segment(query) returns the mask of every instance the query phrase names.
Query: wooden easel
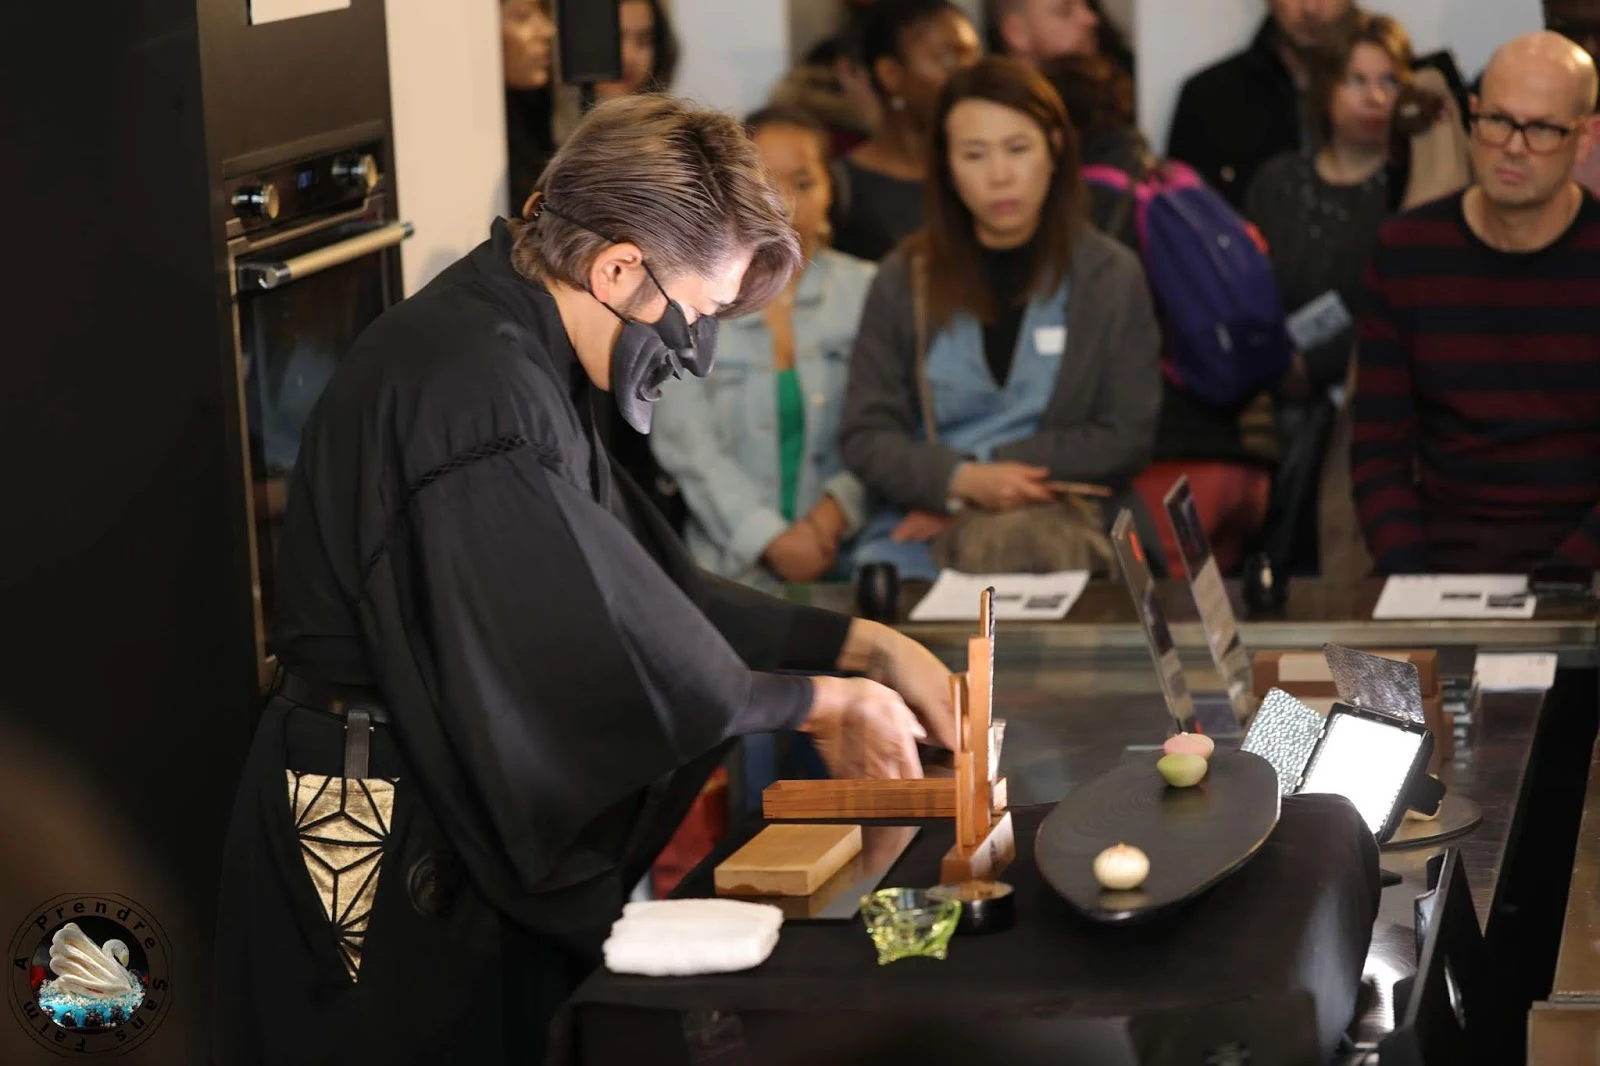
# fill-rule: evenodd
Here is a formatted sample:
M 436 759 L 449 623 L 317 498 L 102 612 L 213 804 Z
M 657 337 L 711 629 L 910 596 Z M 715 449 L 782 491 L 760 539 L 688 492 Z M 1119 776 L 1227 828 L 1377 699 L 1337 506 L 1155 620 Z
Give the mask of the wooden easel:
M 991 775 L 990 756 L 994 662 L 993 588 L 981 595 L 979 634 L 969 639 L 968 670 L 951 676 L 952 705 L 956 716 L 958 748 L 954 755 L 955 777 L 905 780 L 785 780 L 773 783 L 763 791 L 763 815 L 767 820 L 890 819 L 955 818 L 956 844 L 941 861 L 942 881 L 993 880 L 1016 855 L 1005 779 Z

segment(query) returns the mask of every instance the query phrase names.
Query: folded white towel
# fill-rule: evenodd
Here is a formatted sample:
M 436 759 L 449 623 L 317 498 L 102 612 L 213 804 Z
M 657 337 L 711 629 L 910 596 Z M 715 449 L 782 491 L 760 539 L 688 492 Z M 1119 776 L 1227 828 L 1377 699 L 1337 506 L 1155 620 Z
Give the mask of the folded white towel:
M 766 960 L 776 945 L 783 918 L 781 909 L 771 905 L 719 899 L 693 899 L 628 903 L 624 908 L 623 917 L 614 923 L 603 949 L 606 967 L 613 972 L 658 976 L 679 976 L 732 972 L 753 968 Z

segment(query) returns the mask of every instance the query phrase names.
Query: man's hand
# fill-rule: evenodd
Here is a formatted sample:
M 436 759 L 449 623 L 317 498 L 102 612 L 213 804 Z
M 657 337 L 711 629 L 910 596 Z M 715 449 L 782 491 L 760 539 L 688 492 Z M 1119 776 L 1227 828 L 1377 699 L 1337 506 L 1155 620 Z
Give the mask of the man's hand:
M 786 582 L 799 583 L 815 581 L 831 570 L 837 557 L 836 545 L 824 541 L 820 533 L 807 523 L 801 522 L 792 526 L 769 543 L 763 555 L 763 562 Z
M 800 729 L 812 737 L 820 755 L 833 777 L 844 779 L 877 779 L 918 778 L 923 775 L 915 743 L 928 735 L 904 701 L 891 690 L 866 678 L 843 678 L 823 676 L 813 678 L 814 692 L 812 711 Z
M 952 516 L 940 515 L 921 510 L 910 512 L 895 528 L 892 533 L 892 540 L 896 543 L 920 543 L 929 541 L 945 530 L 953 520 Z
M 938 658 L 921 644 L 888 626 L 863 619 L 855 619 L 851 625 L 836 665 L 841 670 L 862 674 L 894 690 L 914 712 L 927 731 L 931 743 L 953 751 L 957 745 L 956 727 L 950 693 L 950 672 Z
M 1045 468 L 1013 462 L 972 463 L 958 465 L 951 484 L 953 494 L 991 511 L 1008 511 L 1030 504 L 1051 502 L 1056 496 L 1048 483 L 1049 471 Z

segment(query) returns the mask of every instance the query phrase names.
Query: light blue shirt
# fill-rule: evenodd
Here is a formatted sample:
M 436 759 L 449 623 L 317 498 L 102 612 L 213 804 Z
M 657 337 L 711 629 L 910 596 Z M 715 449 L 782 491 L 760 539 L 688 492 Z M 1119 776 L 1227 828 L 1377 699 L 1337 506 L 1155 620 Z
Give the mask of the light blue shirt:
M 979 462 L 991 462 L 994 450 L 1036 434 L 1051 398 L 1066 350 L 1069 285 L 1065 280 L 1053 295 L 1032 298 L 1025 311 L 1006 382 L 995 382 L 985 357 L 982 325 L 974 315 L 961 310 L 932 339 L 927 350 L 927 373 L 940 442 Z M 894 543 L 892 531 L 907 516 L 905 510 L 881 505 L 873 513 L 861 535 L 854 563 L 888 562 L 894 564 L 902 578 L 932 579 L 937 573 L 927 542 Z M 918 439 L 926 439 L 925 431 L 919 427 Z
M 713 370 L 707 378 L 669 381 L 655 406 L 650 441 L 659 464 L 676 480 L 690 511 L 686 542 L 697 562 L 710 571 L 760 587 L 771 587 L 778 582 L 759 562 L 765 547 L 790 526 L 781 512 L 781 467 L 773 339 L 761 313 L 722 322 Z M 826 495 L 832 495 L 846 516 L 851 534 L 863 523 L 866 491 L 844 468 L 838 446 L 837 429 L 855 333 L 876 266 L 823 248 L 807 267 L 797 287 L 794 306 L 795 368 L 805 400 L 805 446 L 795 498 L 796 515 L 805 514 Z

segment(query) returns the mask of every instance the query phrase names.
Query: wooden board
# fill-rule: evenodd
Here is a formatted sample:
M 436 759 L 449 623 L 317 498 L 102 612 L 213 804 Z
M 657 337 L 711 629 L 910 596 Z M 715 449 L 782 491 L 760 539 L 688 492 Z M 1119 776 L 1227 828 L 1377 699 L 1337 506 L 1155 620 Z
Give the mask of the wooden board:
M 810 896 L 862 850 L 861 826 L 855 825 L 795 825 L 769 825 L 714 870 L 714 884 L 717 892 L 747 895 Z
M 897 819 L 954 818 L 956 813 L 956 783 L 953 777 L 883 780 L 779 780 L 763 790 L 763 817 L 770 821 L 831 819 Z M 1006 808 L 1007 792 L 1005 778 L 994 781 L 991 805 L 996 813 Z
M 1260 651 L 1252 659 L 1252 686 L 1255 696 L 1259 699 L 1274 687 L 1299 697 L 1336 697 L 1338 693 L 1324 653 L 1311 651 Z M 1434 649 L 1371 650 L 1371 654 L 1411 663 L 1417 667 L 1421 693 L 1425 698 L 1441 693 L 1437 663 L 1438 652 Z
M 1249 752 L 1218 750 L 1209 761 L 1208 775 L 1197 785 L 1188 789 L 1169 788 L 1155 767 L 1161 752 L 1137 755 L 1072 792 L 1041 823 L 1035 842 L 1035 859 L 1046 882 L 1079 911 L 1097 921 L 1120 922 L 1137 919 L 1175 907 L 1213 886 L 1248 861 L 1268 838 L 1280 816 L 1278 774 L 1266 760 Z M 1147 879 L 1138 889 L 1121 893 L 1102 890 L 1092 871 L 1095 857 L 1105 848 L 1122 842 L 1143 849 L 1151 864 Z

